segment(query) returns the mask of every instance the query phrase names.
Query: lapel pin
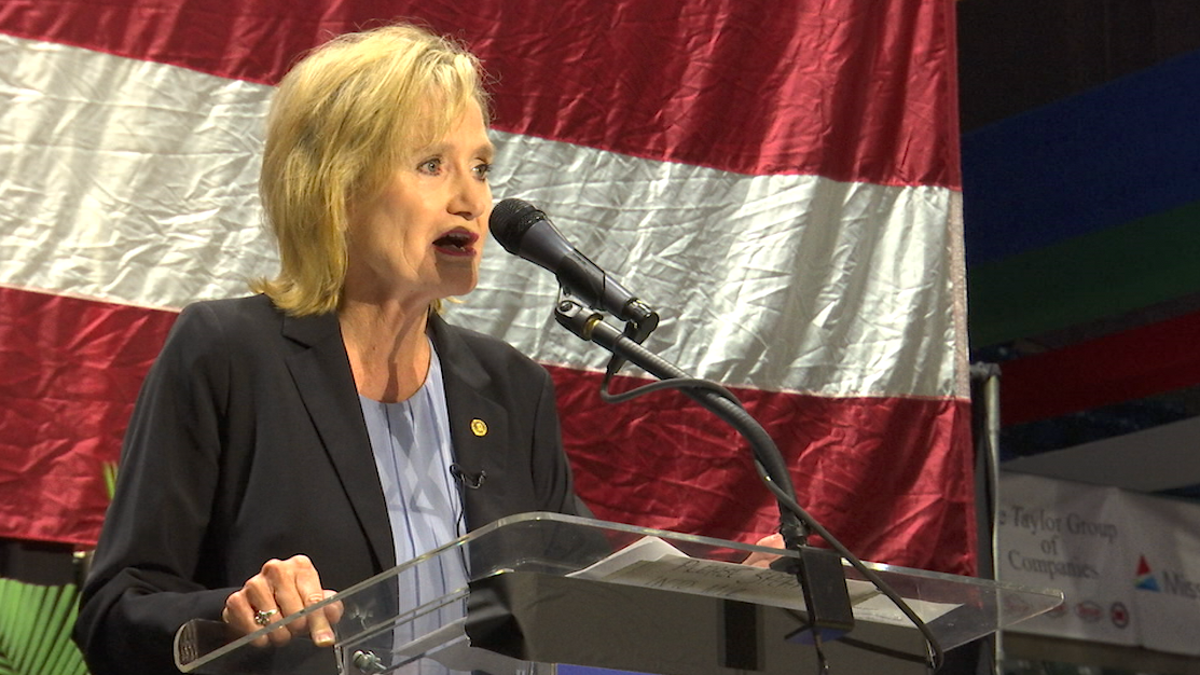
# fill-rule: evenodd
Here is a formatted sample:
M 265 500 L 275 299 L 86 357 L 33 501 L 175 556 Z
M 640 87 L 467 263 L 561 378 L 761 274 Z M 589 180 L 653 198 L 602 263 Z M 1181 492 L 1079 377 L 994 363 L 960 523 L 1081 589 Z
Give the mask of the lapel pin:
M 481 419 L 475 418 L 470 421 L 470 428 L 473 434 L 477 437 L 484 437 L 488 432 L 488 428 L 486 423 Z

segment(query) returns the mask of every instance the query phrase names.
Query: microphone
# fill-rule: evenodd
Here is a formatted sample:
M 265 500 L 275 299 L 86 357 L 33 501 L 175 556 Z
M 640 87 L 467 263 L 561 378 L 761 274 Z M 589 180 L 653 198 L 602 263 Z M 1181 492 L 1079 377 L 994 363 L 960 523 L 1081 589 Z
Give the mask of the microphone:
M 483 484 L 487 477 L 486 470 L 481 470 L 477 473 L 467 471 L 456 463 L 451 463 L 449 470 L 455 480 L 460 486 L 472 489 L 479 489 Z
M 659 317 L 654 311 L 566 241 L 544 212 L 521 199 L 509 198 L 501 201 L 494 208 L 489 220 L 490 232 L 506 251 L 530 261 L 554 273 L 560 284 L 567 292 L 583 301 L 591 308 L 606 311 L 621 320 L 635 323 L 645 335 L 657 328 Z

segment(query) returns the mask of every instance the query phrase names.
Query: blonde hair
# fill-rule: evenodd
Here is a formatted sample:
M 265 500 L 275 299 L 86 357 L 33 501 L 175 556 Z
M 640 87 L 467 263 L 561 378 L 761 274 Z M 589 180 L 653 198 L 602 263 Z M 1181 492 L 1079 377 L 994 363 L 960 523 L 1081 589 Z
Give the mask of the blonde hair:
M 488 108 L 477 59 L 459 45 L 415 26 L 400 24 L 337 37 L 309 54 L 284 77 L 274 95 L 268 119 L 260 188 L 266 222 L 278 242 L 281 270 L 274 279 L 254 279 L 250 288 L 267 294 L 285 312 L 297 316 L 334 311 L 341 298 L 347 268 L 346 235 L 352 201 L 378 193 L 404 153 L 439 139 L 472 100 L 478 103 L 486 118 Z

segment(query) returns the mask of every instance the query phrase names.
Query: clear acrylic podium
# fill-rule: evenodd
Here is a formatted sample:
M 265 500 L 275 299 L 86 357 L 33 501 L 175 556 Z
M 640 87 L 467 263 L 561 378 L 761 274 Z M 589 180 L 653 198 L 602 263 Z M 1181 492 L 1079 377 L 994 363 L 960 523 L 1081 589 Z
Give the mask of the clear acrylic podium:
M 269 629 L 241 637 L 232 636 L 223 622 L 195 619 L 178 630 L 175 659 L 181 671 L 206 675 L 366 675 L 462 672 L 495 675 L 555 674 L 560 664 L 673 675 L 817 672 L 818 656 L 808 633 L 804 602 L 796 577 L 784 572 L 738 564 L 753 552 L 797 556 L 794 552 L 548 513 L 529 513 L 503 519 L 385 572 L 269 627 L 273 629 L 320 611 L 336 619 L 334 648 L 318 648 L 305 638 L 295 638 L 282 648 L 254 646 Z M 944 649 L 953 648 L 1060 605 L 1060 591 L 1028 588 L 970 578 L 874 564 L 869 566 L 899 593 L 928 626 Z M 824 641 L 822 649 L 833 673 L 927 673 L 928 646 L 911 621 L 850 566 L 842 567 L 853 610 L 855 627 L 841 639 Z

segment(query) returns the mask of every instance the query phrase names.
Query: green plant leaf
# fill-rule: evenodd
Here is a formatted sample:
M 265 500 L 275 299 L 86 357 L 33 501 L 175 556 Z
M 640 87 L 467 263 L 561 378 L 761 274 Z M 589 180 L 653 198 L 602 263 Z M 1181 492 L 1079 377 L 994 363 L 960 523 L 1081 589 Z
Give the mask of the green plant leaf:
M 14 665 L 7 659 L 4 653 L 0 652 L 0 675 L 18 675 Z
M 106 493 L 110 501 L 111 501 L 115 493 L 118 470 L 117 462 L 109 461 L 102 464 L 102 472 L 105 484 Z
M 0 675 L 86 675 L 87 671 L 81 654 L 69 637 L 78 612 L 78 591 L 74 585 L 58 586 L 40 586 L 0 577 Z

